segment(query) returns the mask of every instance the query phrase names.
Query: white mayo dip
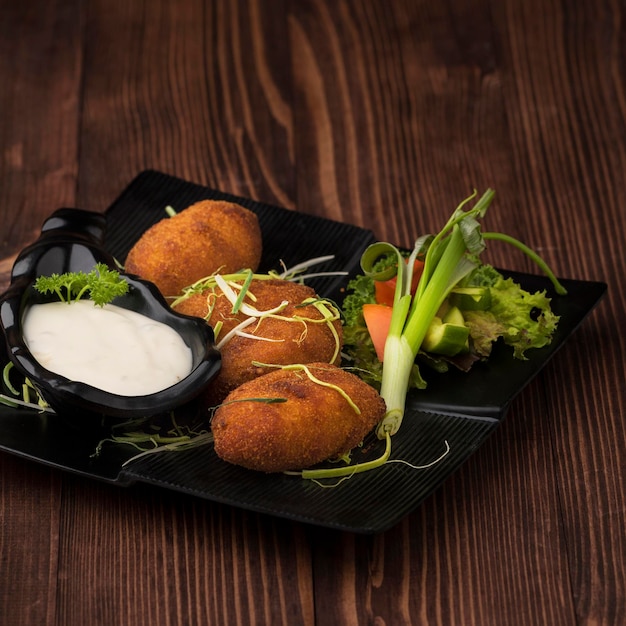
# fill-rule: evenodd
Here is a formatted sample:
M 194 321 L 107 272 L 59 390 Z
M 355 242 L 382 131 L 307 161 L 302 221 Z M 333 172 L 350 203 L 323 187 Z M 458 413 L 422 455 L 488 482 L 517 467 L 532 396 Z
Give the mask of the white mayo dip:
M 44 367 L 73 381 L 79 381 L 108 392 L 126 396 L 140 396 L 158 392 L 178 382 L 190 373 L 192 366 L 191 350 L 176 331 L 167 325 L 135 312 L 110 304 L 101 307 L 88 300 L 79 300 L 69 304 L 61 301 L 35 305 L 28 310 L 23 323 L 24 340 L 35 359 Z

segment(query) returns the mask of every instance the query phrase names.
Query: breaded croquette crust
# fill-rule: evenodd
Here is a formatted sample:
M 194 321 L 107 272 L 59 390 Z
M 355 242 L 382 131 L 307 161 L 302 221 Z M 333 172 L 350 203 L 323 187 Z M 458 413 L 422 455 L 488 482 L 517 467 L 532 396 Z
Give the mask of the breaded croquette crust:
M 224 460 L 250 469 L 269 473 L 304 469 L 348 451 L 358 445 L 382 418 L 385 412 L 385 403 L 376 390 L 368 385 L 355 375 L 338 367 L 322 363 L 315 363 L 307 366 L 312 375 L 319 380 L 340 388 L 358 408 L 359 413 L 336 388 L 322 385 L 310 379 L 304 369 L 284 369 L 272 371 L 242 385 L 228 395 L 224 403 L 215 412 L 211 424 L 216 454 Z M 280 401 L 265 402 L 261 398 Z
M 155 284 L 165 297 L 180 295 L 183 288 L 202 278 L 218 271 L 233 272 L 243 269 L 257 270 L 260 261 L 262 249 L 262 238 L 257 216 L 251 211 L 235 203 L 213 200 L 205 200 L 192 205 L 175 216 L 163 219 L 146 231 L 129 252 L 125 262 L 125 270 Z
M 243 383 L 265 373 L 265 369 L 254 364 L 258 362 L 267 364 L 284 365 L 295 363 L 326 362 L 339 363 L 343 340 L 342 325 L 339 317 L 330 323 L 323 322 L 323 312 L 313 304 L 302 304 L 308 299 L 318 299 L 315 291 L 309 286 L 280 279 L 252 280 L 245 301 L 261 311 L 273 309 L 284 301 L 288 302 L 287 306 L 274 316 L 267 317 L 246 327 L 243 332 L 265 340 L 235 335 L 220 347 L 222 366 L 219 374 L 209 385 L 206 394 L 207 404 L 218 405 L 228 393 Z M 215 328 L 218 321 L 223 324 L 216 338 L 219 343 L 236 325 L 249 318 L 243 313 L 231 314 L 232 305 L 218 287 L 214 291 L 194 295 L 174 306 L 176 312 L 203 317 Z

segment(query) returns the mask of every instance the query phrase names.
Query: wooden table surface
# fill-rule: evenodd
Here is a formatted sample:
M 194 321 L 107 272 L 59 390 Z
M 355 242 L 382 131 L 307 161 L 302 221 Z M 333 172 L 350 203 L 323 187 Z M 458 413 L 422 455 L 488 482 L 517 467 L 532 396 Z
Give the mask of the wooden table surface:
M 432 2 L 421 0 L 91 0 L 0 1 L 0 277 L 5 287 L 14 255 L 37 236 L 43 218 L 61 205 L 103 212 L 141 170 L 152 168 L 227 192 L 372 229 L 378 238 L 409 247 L 418 235 L 436 230 L 471 189 L 495 188 L 498 196 L 488 215 L 489 229 L 504 231 L 534 246 L 561 277 L 607 282 L 609 294 L 541 373 L 516 399 L 503 425 L 441 488 L 391 530 L 371 537 L 304 525 L 149 487 L 130 490 L 102 484 L 0 452 L 0 625 L 379 625 L 503 626 L 508 625 L 594 626 L 626 624 L 625 288 L 626 198 L 626 4 L 619 0 L 467 0 Z M 535 268 L 508 247 L 492 246 L 488 259 L 498 266 L 529 272 Z

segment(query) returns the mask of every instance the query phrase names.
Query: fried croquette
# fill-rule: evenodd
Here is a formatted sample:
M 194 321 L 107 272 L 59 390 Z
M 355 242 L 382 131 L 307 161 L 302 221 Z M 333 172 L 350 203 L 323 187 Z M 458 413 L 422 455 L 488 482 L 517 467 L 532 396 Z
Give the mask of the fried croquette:
M 258 268 L 262 251 L 262 240 L 260 227 L 255 213 L 235 203 L 215 200 L 205 200 L 194 204 L 172 217 L 163 219 L 147 230 L 135 244 L 128 254 L 125 263 L 125 270 L 155 284 L 165 297 L 180 295 L 183 288 L 217 271 L 228 273 L 248 268 L 254 270 Z
M 233 305 L 217 285 L 172 305 L 177 312 L 204 318 L 217 332 L 216 338 L 222 357 L 222 366 L 220 372 L 207 388 L 206 401 L 209 405 L 219 404 L 228 393 L 243 383 L 265 373 L 265 369 L 258 366 L 255 362 L 278 365 L 298 363 L 323 362 L 337 364 L 341 358 L 340 352 L 343 342 L 342 326 L 339 312 L 330 301 L 320 300 L 312 288 L 302 284 L 280 279 L 255 279 L 250 284 L 244 302 L 258 311 L 267 311 L 287 303 L 280 311 L 272 315 L 253 318 L 248 310 L 241 310 L 235 314 L 231 313 Z M 251 320 L 251 324 L 242 329 L 242 333 L 228 336 L 231 331 L 245 320 Z
M 376 390 L 351 373 L 336 366 L 315 362 L 305 367 L 316 380 L 310 378 L 303 366 L 272 371 L 242 385 L 228 395 L 225 401 L 214 413 L 211 425 L 216 454 L 225 461 L 251 469 L 269 473 L 304 469 L 347 452 L 359 444 L 382 418 L 386 409 L 384 401 Z

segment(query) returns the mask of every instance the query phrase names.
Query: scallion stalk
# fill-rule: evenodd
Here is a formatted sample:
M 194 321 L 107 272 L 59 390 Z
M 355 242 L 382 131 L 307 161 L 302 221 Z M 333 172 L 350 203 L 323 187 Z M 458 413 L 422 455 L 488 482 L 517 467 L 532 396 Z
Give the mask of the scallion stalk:
M 387 411 L 377 428 L 377 435 L 381 440 L 397 432 L 403 419 L 411 372 L 418 353 L 434 318 L 453 288 L 466 276 L 476 268 L 479 256 L 485 248 L 485 240 L 498 240 L 512 245 L 526 254 L 540 267 L 552 282 L 558 294 L 562 295 L 567 292 L 544 261 L 530 248 L 512 237 L 499 233 L 481 233 L 478 219 L 484 216 L 495 195 L 494 190 L 488 189 L 470 210 L 464 210 L 464 206 L 476 197 L 476 192 L 459 205 L 442 230 L 436 236 L 428 235 L 417 240 L 409 258 L 408 269 L 399 251 L 390 244 L 382 243 L 373 244 L 362 257 L 363 270 L 378 281 L 388 279 L 373 271 L 374 262 L 384 252 L 395 252 L 397 256 L 397 280 L 390 327 L 384 350 L 381 389 L 381 395 L 387 404 Z M 424 268 L 414 296 L 410 293 L 412 261 L 419 256 L 424 257 Z
M 483 216 L 495 193 L 489 189 L 470 211 L 463 211 L 462 207 L 472 196 L 459 206 L 440 233 L 433 238 L 418 240 L 411 254 L 412 259 L 417 256 L 421 247 L 427 245 L 424 270 L 419 282 L 415 296 L 410 295 L 410 271 L 405 271 L 405 264 L 399 261 L 397 279 L 390 330 L 385 345 L 381 389 L 381 395 L 387 406 L 386 414 L 377 427 L 377 436 L 382 439 L 397 432 L 403 420 L 411 370 L 428 329 L 445 299 L 457 283 L 476 267 L 468 255 L 479 254 L 484 247 L 479 231 L 479 225 L 475 218 Z

